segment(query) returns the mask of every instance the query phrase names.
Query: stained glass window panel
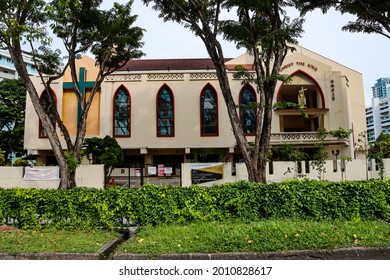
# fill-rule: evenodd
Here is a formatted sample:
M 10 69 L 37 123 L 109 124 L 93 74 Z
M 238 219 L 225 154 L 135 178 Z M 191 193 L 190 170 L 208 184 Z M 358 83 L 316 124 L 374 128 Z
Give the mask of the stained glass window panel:
M 207 136 L 218 135 L 218 124 L 217 103 L 217 97 L 215 91 L 210 87 L 206 87 L 201 96 L 201 136 Z
M 114 108 L 114 136 L 124 137 L 125 136 L 130 136 L 130 96 L 128 92 L 123 88 L 120 88 L 117 94 L 116 93 Z
M 240 96 L 240 114 L 241 124 L 245 134 L 250 135 L 252 135 L 256 133 L 256 96 L 254 91 L 252 87 L 248 85 L 242 89 Z
M 171 91 L 167 87 L 163 87 L 159 93 L 157 99 L 157 136 L 174 136 L 174 108 L 173 95 Z

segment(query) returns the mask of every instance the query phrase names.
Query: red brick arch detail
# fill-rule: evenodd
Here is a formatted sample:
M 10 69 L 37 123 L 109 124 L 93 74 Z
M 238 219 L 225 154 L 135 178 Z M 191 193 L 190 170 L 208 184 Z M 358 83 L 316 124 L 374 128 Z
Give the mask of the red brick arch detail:
M 323 91 L 317 80 L 307 73 L 299 69 L 288 76 L 292 77 L 298 74 L 301 74 L 309 78 L 316 86 L 319 91 L 322 103 L 322 109 L 324 109 L 326 108 L 325 99 L 323 92 Z M 280 86 L 278 90 L 277 97 L 277 102 L 281 102 L 281 90 L 283 87 L 285 83 L 283 82 Z

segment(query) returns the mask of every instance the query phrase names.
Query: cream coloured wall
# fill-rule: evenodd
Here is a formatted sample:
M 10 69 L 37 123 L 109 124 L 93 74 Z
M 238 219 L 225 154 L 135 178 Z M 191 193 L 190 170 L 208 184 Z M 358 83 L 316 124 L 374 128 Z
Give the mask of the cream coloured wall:
M 27 180 L 23 179 L 23 167 L 0 167 L 0 187 L 6 189 L 18 187 L 21 188 L 27 188 L 50 189 L 57 189 L 59 185 L 60 180 L 41 180 L 37 181 L 33 180 Z M 104 165 L 80 165 L 76 171 L 76 182 L 77 186 L 82 187 L 91 187 L 100 189 L 104 189 Z
M 347 90 L 346 92 L 350 103 L 349 107 L 354 130 L 353 138 L 355 143 L 356 143 L 360 133 L 367 130 L 366 123 L 363 112 L 365 110 L 365 106 L 364 89 L 362 75 L 361 73 L 341 64 L 314 52 L 300 46 L 296 46 L 298 52 L 311 57 L 316 60 L 322 62 L 331 66 L 334 71 L 339 71 L 344 79 Z
M 325 164 L 325 172 L 321 176 L 322 179 L 336 182 L 344 180 L 351 180 L 349 181 L 372 179 L 380 179 L 379 171 L 375 167 L 375 161 L 372 162 L 373 170 L 367 170 L 365 159 L 358 159 L 346 163 L 344 173 L 341 172 L 341 160 L 337 160 L 337 171 L 334 171 L 334 160 L 327 160 Z M 268 182 L 280 182 L 295 178 L 318 180 L 319 173 L 313 167 L 309 162 L 309 172 L 306 172 L 304 162 L 302 162 L 302 173 L 297 174 L 295 162 L 275 161 L 273 164 L 273 173 L 270 174 L 268 165 L 266 169 L 267 173 L 266 177 Z M 231 172 L 232 168 L 230 163 L 224 164 L 224 172 L 223 179 L 221 180 L 200 184 L 203 186 L 211 186 L 228 182 L 232 182 L 240 180 L 247 180 L 248 178 L 246 167 L 244 163 L 236 163 L 235 168 L 236 172 L 233 176 Z M 182 186 L 187 187 L 191 185 L 191 170 L 189 162 L 182 164 Z M 387 179 L 390 174 L 390 159 L 384 159 L 385 176 Z
M 71 136 L 76 135 L 77 129 L 77 99 L 72 90 L 63 90 L 63 82 L 71 82 L 70 71 L 66 71 L 64 77 L 51 83 L 51 87 L 55 93 L 57 102 L 57 107 L 58 111 L 70 133 Z M 48 138 L 39 138 L 39 120 L 30 99 L 29 95 L 27 93 L 25 124 L 24 146 L 29 152 L 29 154 L 43 154 L 39 151 L 50 151 L 51 147 Z M 101 135 L 99 131 L 100 127 L 100 94 L 98 91 L 93 101 L 87 121 L 87 136 L 99 136 Z M 95 65 L 95 61 L 86 55 L 76 62 L 76 68 L 83 67 L 87 68 L 85 80 L 87 81 L 95 81 L 98 69 Z M 31 77 L 39 96 L 43 93 L 45 89 L 39 77 Z M 66 146 L 57 124 L 56 129 L 63 147 L 67 147 Z M 88 97 L 90 93 L 90 90 L 86 90 L 86 96 Z
M 35 154 L 38 153 L 38 150 L 51 150 L 51 147 L 48 138 L 39 138 L 39 119 L 35 111 L 28 93 L 27 95 L 26 104 L 25 121 L 24 144 L 25 149 L 31 154 Z M 56 94 L 57 106 L 60 116 L 62 113 L 63 104 L 62 91 L 62 84 L 63 80 L 59 79 L 51 84 L 51 87 Z M 41 82 L 39 77 L 30 77 L 33 82 L 40 97 L 45 89 Z M 58 126 L 56 126 L 57 133 L 60 134 Z
M 330 81 L 334 79 L 336 90 L 340 93 L 342 93 L 340 78 L 339 72 L 334 73 L 330 66 L 317 61 L 300 53 L 296 52 L 286 58 L 283 64 L 281 73 L 284 74 L 290 75 L 298 71 L 302 71 L 318 83 L 318 86 L 321 88 L 324 95 L 325 107 L 330 110 L 325 116 L 324 122 L 326 130 L 338 129 L 339 126 L 344 127 L 348 125 L 345 119 L 345 114 L 347 110 L 343 103 L 342 99 L 338 97 L 333 101 L 331 97 L 331 86 Z M 278 84 L 277 91 L 279 91 L 282 84 L 280 81 Z M 274 100 L 276 102 L 277 93 Z
M 82 58 L 76 61 L 76 69 L 79 69 L 80 67 L 84 67 L 87 69 L 85 77 L 86 81 L 94 81 L 98 75 L 99 69 L 96 65 L 96 61 L 87 55 L 83 55 Z M 64 82 L 72 82 L 72 79 L 70 71 L 66 71 L 63 78 Z M 77 72 L 77 76 L 79 79 L 79 72 Z
M 190 76 L 191 72 L 180 72 L 179 74 L 183 74 L 183 78 L 179 80 L 159 80 L 147 81 L 147 73 L 140 73 L 141 80 L 129 82 L 116 81 L 126 74 L 114 75 L 114 81 L 105 83 L 102 92 L 102 118 L 109 120 L 102 123 L 101 130 L 104 134 L 112 135 L 112 129 L 113 117 L 112 113 L 113 103 L 113 94 L 106 93 L 114 93 L 122 84 L 130 91 L 132 107 L 131 116 L 131 138 L 117 138 L 123 148 L 193 148 L 234 147 L 235 143 L 233 135 L 231 131 L 227 112 L 221 92 L 216 79 L 210 80 L 191 80 Z M 211 136 L 205 137 L 201 137 L 200 128 L 200 95 L 202 90 L 207 84 L 211 84 L 217 92 L 218 98 L 219 137 Z M 157 137 L 156 124 L 156 99 L 158 91 L 165 83 L 172 91 L 174 95 L 175 137 Z M 241 88 L 240 81 L 236 81 L 232 85 L 235 92 Z
M 113 135 L 113 100 L 116 90 L 122 85 L 129 91 L 131 98 L 131 137 L 116 138 L 123 149 L 133 149 L 146 155 L 151 149 L 157 150 L 168 149 L 172 150 L 179 149 L 188 153 L 190 149 L 201 148 L 224 148 L 232 150 L 236 146 L 226 108 L 214 70 L 195 70 L 167 71 L 143 71 L 131 72 L 123 71 L 112 74 L 103 82 L 100 95 L 94 100 L 100 104 L 95 116 L 101 116 L 92 119 L 98 127 L 99 135 L 93 134 L 89 136 L 98 136 Z M 355 137 L 351 137 L 349 147 L 342 147 L 343 155 L 353 156 L 353 140 L 359 132 L 365 130 L 364 103 L 362 81 L 361 74 L 348 68 L 303 48 L 298 47 L 297 51 L 287 56 L 282 67 L 282 73 L 290 75 L 298 71 L 304 73 L 309 77 L 321 88 L 324 95 L 325 107 L 330 110 L 324 115 L 324 125 L 326 129 L 331 130 L 341 127 L 345 129 L 355 128 Z M 175 137 L 156 137 L 156 99 L 158 91 L 165 84 L 170 88 L 174 95 Z M 202 89 L 208 84 L 215 88 L 218 98 L 219 136 L 202 137 L 200 131 L 200 96 Z M 51 149 L 47 139 L 38 139 L 38 119 L 29 101 L 26 110 L 26 118 L 29 122 L 26 126 L 25 145 L 32 153 Z M 233 79 L 232 72 L 229 72 L 231 87 L 236 103 L 242 86 L 242 81 Z M 52 86 L 57 95 L 58 105 L 59 110 L 69 110 L 62 102 L 62 81 Z M 227 63 L 231 67 L 237 64 L 250 64 L 251 59 L 249 55 L 245 54 Z M 273 113 L 272 132 L 276 133 L 280 132 L 279 113 Z M 86 64 L 78 65 L 88 67 L 87 74 L 95 73 L 88 68 L 95 69 L 91 59 L 86 59 Z M 276 88 L 274 103 L 277 99 L 277 95 L 283 83 L 279 82 Z M 44 89 L 37 79 L 35 83 L 39 93 Z M 334 98 L 332 92 L 332 84 L 334 89 Z M 88 80 L 93 79 L 87 75 Z M 329 147 L 329 150 L 337 147 Z M 253 136 L 248 139 L 253 140 Z

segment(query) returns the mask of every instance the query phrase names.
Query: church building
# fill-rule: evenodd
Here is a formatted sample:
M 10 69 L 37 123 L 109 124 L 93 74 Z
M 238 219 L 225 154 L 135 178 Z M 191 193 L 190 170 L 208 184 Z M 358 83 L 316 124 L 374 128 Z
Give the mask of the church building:
M 168 164 L 177 165 L 190 162 L 241 162 L 241 157 L 231 127 L 227 111 L 211 59 L 191 58 L 187 59 L 145 59 L 129 61 L 126 65 L 106 78 L 94 100 L 89 115 L 87 125 L 87 137 L 103 137 L 107 135 L 115 137 L 125 153 L 125 163 L 141 166 L 146 165 Z M 366 130 L 365 109 L 362 74 L 358 72 L 300 46 L 296 46 L 296 51 L 288 54 L 281 68 L 281 73 L 291 75 L 291 83 L 278 82 L 275 93 L 274 102 L 283 101 L 299 103 L 309 117 L 305 118 L 295 109 L 278 109 L 273 111 L 271 146 L 275 147 L 286 144 L 293 144 L 303 149 L 309 156 L 314 154 L 318 140 L 316 134 L 317 129 L 335 130 L 340 128 L 354 130 L 349 139 L 339 139 L 329 136 L 325 139 L 324 143 L 330 159 L 334 159 L 335 151 L 339 150 L 339 156 L 355 157 L 355 146 L 360 133 Z M 242 126 L 249 140 L 254 140 L 256 109 L 240 106 L 259 100 L 254 84 L 245 84 L 233 77 L 235 65 L 240 65 L 251 68 L 253 60 L 249 53 L 226 61 L 231 89 L 236 103 Z M 26 110 L 25 144 L 28 154 L 36 156 L 38 164 L 49 165 L 55 163 L 50 144 L 42 128 L 29 98 Z M 52 84 L 52 90 L 55 95 L 56 105 L 63 120 L 72 135 L 76 134 L 78 111 L 77 102 L 69 72 L 63 78 Z M 97 73 L 94 60 L 85 55 L 77 63 L 79 74 L 79 86 L 85 90 L 87 97 Z M 45 102 L 45 90 L 37 77 L 34 84 L 41 95 L 41 101 Z M 58 135 L 60 131 L 57 125 Z

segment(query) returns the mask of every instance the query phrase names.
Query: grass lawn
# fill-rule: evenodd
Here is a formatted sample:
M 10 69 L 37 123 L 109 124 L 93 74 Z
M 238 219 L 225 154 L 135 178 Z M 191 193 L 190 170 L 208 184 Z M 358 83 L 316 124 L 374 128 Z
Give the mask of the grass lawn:
M 121 253 L 140 253 L 153 255 L 168 253 L 191 253 L 236 252 L 269 252 L 310 249 L 326 249 L 356 247 L 383 247 L 390 246 L 390 223 L 378 221 L 362 221 L 358 222 L 344 221 L 330 221 L 326 222 L 283 220 L 265 220 L 254 222 L 227 222 L 221 223 L 215 222 L 168 226 L 144 227 L 127 242 L 123 243 L 117 251 Z M 95 253 L 107 242 L 119 237 L 118 232 L 100 231 L 92 231 L 88 232 L 47 229 L 39 231 L 33 230 L 21 230 L 0 226 L 0 253 L 43 252 Z
M 27 252 L 31 253 L 44 252 L 55 252 L 78 253 L 95 253 L 107 242 L 115 239 L 119 237 L 119 234 L 115 232 L 99 231 L 84 232 L 80 231 L 72 231 L 49 229 L 39 231 L 33 230 L 6 229 L 2 226 L 3 230 L 0 231 L 0 253 L 18 253 Z
M 256 222 L 241 223 L 237 222 L 227 223 L 212 222 L 208 223 L 200 223 L 183 226 L 169 226 L 147 227 L 143 228 L 119 249 L 121 253 L 142 253 L 147 254 L 182 253 L 243 252 L 262 252 L 298 250 L 307 249 L 327 249 L 357 247 L 375 247 L 390 246 L 390 223 L 378 221 L 363 221 L 359 222 L 343 221 L 318 222 L 312 221 L 272 220 L 265 220 Z

